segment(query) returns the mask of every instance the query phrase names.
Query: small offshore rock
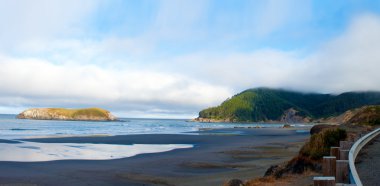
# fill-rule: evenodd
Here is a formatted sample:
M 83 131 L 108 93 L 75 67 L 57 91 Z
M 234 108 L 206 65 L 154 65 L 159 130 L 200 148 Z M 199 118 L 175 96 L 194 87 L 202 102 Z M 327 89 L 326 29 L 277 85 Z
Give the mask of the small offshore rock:
M 242 180 L 236 179 L 232 179 L 227 182 L 222 185 L 224 186 L 244 186 L 244 184 Z

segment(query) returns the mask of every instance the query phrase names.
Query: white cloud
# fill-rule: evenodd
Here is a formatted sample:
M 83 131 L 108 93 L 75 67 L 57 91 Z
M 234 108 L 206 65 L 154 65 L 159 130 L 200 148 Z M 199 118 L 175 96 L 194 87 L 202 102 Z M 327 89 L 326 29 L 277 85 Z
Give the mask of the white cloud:
M 325 69 L 327 75 L 329 76 L 322 77 L 326 86 L 325 89 L 327 90 L 331 89 L 337 91 L 346 91 L 351 89 L 358 90 L 364 90 L 373 89 L 380 90 L 380 83 L 378 83 L 380 76 L 377 69 L 380 69 L 380 18 L 377 16 L 369 14 L 356 18 L 345 33 L 328 44 L 317 54 L 313 68 Z
M 166 74 L 149 70 L 125 68 L 121 69 L 103 68 L 93 65 L 87 65 L 53 64 L 48 61 L 37 59 L 15 59 L 7 57 L 0 57 L 0 84 L 1 96 L 11 98 L 15 105 L 35 105 L 39 106 L 50 105 L 60 106 L 60 104 L 83 105 L 98 105 L 116 109 L 120 107 L 125 108 L 130 108 L 129 104 L 138 104 L 142 105 L 142 109 L 163 109 L 175 106 L 179 108 L 183 107 L 200 109 L 200 108 L 216 104 L 227 97 L 232 93 L 227 89 L 220 86 L 216 86 L 197 81 L 182 75 L 176 74 Z M 2 105 L 9 103 L 0 99 Z M 15 99 L 19 97 L 24 99 Z
M 228 53 L 223 55 L 219 54 L 200 53 L 179 57 L 171 61 L 176 66 L 185 64 L 183 72 L 215 84 L 232 87 L 236 92 L 248 88 L 262 86 L 290 88 L 295 90 L 339 93 L 344 91 L 365 90 L 380 90 L 380 73 L 377 72 L 380 67 L 380 17 L 375 15 L 367 14 L 356 18 L 349 26 L 346 31 L 336 38 L 328 42 L 319 49 L 312 53 L 305 56 L 299 51 L 284 51 L 273 49 L 267 49 L 257 50 L 251 53 Z
M 209 82 L 216 84 L 234 87 L 235 90 L 241 90 L 247 88 L 258 86 L 277 86 L 282 81 L 291 77 L 290 75 L 299 67 L 295 64 L 300 62 L 295 53 L 278 51 L 279 50 L 268 49 L 264 49 L 250 53 L 236 53 L 221 55 L 210 55 L 203 53 L 185 56 L 174 59 L 171 63 L 178 64 L 173 66 L 185 65 L 183 70 L 190 73 L 194 76 Z
M 82 33 L 83 22 L 92 11 L 94 11 L 99 4 L 99 2 L 95 0 L 85 0 L 79 2 L 75 0 L 60 1 L 40 0 L 29 1 L 27 0 L 12 0 L 14 1 L 0 0 L 0 41 L 1 39 L 0 49 L 7 50 L 17 48 L 20 43 L 31 40 L 43 40 L 46 42 L 55 37 L 63 37 L 69 35 L 78 35 Z

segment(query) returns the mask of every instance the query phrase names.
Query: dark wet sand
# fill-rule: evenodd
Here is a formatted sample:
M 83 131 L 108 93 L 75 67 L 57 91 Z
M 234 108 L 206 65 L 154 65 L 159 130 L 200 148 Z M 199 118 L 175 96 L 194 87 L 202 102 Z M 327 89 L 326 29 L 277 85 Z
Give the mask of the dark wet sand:
M 282 162 L 289 159 L 295 155 L 304 141 L 309 137 L 309 133 L 298 133 L 293 129 L 219 129 L 199 132 L 202 135 L 171 135 L 161 134 L 133 135 L 102 137 L 78 137 L 31 139 L 27 141 L 50 143 L 90 143 L 123 144 L 194 144 L 195 148 L 185 149 L 180 149 L 162 153 L 146 154 L 138 155 L 133 157 L 113 160 L 65 160 L 45 162 L 0 162 L 0 185 L 5 184 L 57 185 L 177 185 L 220 185 L 225 181 L 232 178 L 247 179 L 258 177 L 263 175 L 265 171 L 270 165 Z M 5 142 L 0 141 L 0 145 Z

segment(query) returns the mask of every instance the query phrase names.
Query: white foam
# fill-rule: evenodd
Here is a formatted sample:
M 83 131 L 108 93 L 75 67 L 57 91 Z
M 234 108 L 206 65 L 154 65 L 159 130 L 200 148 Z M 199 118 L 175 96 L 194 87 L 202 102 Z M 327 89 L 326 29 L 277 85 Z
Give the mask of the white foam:
M 161 145 L 153 144 L 140 144 L 126 145 L 104 144 L 78 143 L 47 143 L 25 142 L 20 143 L 0 143 L 0 161 L 34 162 L 41 161 L 66 160 L 103 160 L 116 159 L 130 157 L 140 154 L 151 153 L 156 153 L 170 151 L 175 149 L 192 148 L 194 145 L 182 144 L 165 144 Z

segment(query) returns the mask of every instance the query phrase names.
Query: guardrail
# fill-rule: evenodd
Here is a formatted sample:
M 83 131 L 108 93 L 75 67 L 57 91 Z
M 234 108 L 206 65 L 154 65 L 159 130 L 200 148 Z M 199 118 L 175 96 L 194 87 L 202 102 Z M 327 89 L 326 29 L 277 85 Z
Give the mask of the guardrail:
M 357 171 L 355 167 L 355 160 L 358 155 L 363 147 L 380 134 L 380 128 L 379 128 L 365 135 L 360 137 L 360 139 L 356 140 L 355 143 L 351 141 L 340 141 L 339 147 L 330 147 L 330 156 L 324 156 L 322 164 L 322 176 L 314 177 L 314 186 L 335 186 L 346 185 L 346 184 L 358 186 L 363 186 L 363 185 L 358 175 Z
M 349 152 L 349 159 L 350 179 L 350 183 L 355 184 L 358 186 L 363 186 L 363 185 L 360 179 L 355 166 L 355 160 L 361 149 L 369 142 L 378 135 L 380 134 L 380 128 L 377 129 L 369 133 L 357 140 L 351 148 Z

